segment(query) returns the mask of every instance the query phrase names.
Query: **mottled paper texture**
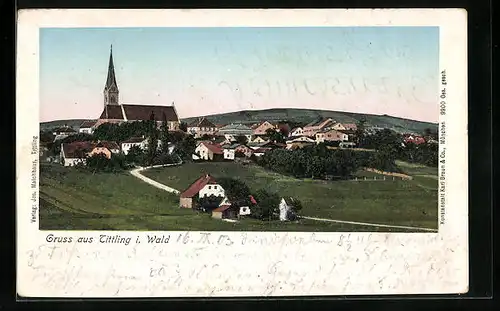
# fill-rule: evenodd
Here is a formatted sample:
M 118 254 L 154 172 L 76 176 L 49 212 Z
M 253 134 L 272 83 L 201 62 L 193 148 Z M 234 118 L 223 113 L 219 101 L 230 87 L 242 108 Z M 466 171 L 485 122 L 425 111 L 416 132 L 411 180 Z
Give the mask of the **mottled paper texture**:
M 17 193 L 17 294 L 23 297 L 212 297 L 327 295 L 369 295 L 462 293 L 468 292 L 468 245 L 467 130 L 466 11 L 461 9 L 394 10 L 23 10 L 18 13 L 17 38 L 17 163 L 16 171 Z M 39 29 L 45 27 L 127 27 L 232 26 L 438 26 L 440 34 L 440 71 L 446 71 L 446 85 L 442 85 L 441 74 L 437 72 L 440 93 L 435 96 L 439 103 L 444 88 L 446 111 L 439 118 L 440 139 L 440 189 L 439 206 L 439 233 L 375 233 L 225 232 L 40 231 L 38 220 L 38 179 L 39 167 L 37 150 L 39 127 Z M 121 239 L 127 243 L 111 243 L 115 239 Z M 160 243 L 147 243 L 153 239 Z

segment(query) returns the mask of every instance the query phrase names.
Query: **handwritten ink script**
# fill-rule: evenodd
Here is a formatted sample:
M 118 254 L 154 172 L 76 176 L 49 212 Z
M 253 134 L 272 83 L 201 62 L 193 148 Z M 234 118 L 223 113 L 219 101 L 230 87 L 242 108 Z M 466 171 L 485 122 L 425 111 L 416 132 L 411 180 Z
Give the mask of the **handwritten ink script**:
M 32 159 L 31 168 L 31 177 L 30 181 L 31 195 L 30 199 L 31 201 L 31 208 L 30 223 L 36 223 L 38 218 L 37 219 L 38 203 L 38 163 L 39 159 L 38 156 L 39 152 L 38 147 L 38 143 L 39 141 L 38 136 L 33 136 L 31 146 L 31 155 L 35 157 Z
M 317 234 L 284 234 L 235 233 L 227 234 L 195 232 L 179 232 L 181 233 L 136 235 L 120 234 L 99 234 L 82 236 L 61 234 L 48 234 L 43 244 L 25 252 L 26 281 L 48 292 L 74 296 L 110 297 L 115 296 L 209 296 L 234 295 L 261 296 L 297 294 L 330 294 L 332 290 L 340 292 L 386 290 L 395 290 L 405 282 L 405 276 L 415 273 L 428 281 L 434 279 L 443 272 L 437 259 L 438 253 L 420 253 L 411 246 L 399 241 L 397 236 L 387 234 L 373 239 L 372 234 L 354 237 L 349 234 L 327 237 Z M 395 260 L 393 251 L 406 255 Z M 435 242 L 438 235 L 429 235 Z M 436 252 L 444 252 L 441 247 Z M 433 269 L 429 270 L 430 263 Z
M 439 217 L 440 226 L 441 225 L 445 224 L 446 206 L 446 172 L 445 168 L 446 158 L 446 121 L 442 120 L 439 125 L 439 142 L 440 146 L 439 161 Z M 441 83 L 442 87 L 440 93 L 440 116 L 446 116 L 447 94 L 447 86 L 446 69 L 441 72 Z

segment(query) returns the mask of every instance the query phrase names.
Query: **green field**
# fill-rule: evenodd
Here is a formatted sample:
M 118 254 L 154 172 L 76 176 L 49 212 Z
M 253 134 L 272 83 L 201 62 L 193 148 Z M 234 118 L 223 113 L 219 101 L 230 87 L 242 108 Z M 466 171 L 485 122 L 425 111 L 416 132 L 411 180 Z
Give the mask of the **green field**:
M 395 180 L 377 181 L 333 181 L 301 180 L 271 172 L 255 165 L 245 166 L 233 162 L 209 163 L 190 163 L 177 167 L 153 169 L 142 173 L 157 181 L 182 191 L 201 175 L 207 173 L 216 177 L 233 177 L 243 179 L 251 189 L 265 188 L 278 193 L 283 196 L 294 196 L 302 201 L 303 207 L 302 214 L 306 216 L 351 221 L 432 228 L 437 228 L 437 180 L 426 177 L 420 177 L 410 181 Z M 375 173 L 361 172 L 361 176 L 373 177 Z
M 57 165 L 42 164 L 40 178 L 40 229 L 45 230 L 145 230 L 276 231 L 406 231 L 402 229 L 382 228 L 376 227 L 333 223 L 302 219 L 297 222 L 266 222 L 250 219 L 246 219 L 236 223 L 230 223 L 210 218 L 210 215 L 178 208 L 178 196 L 155 188 L 135 178 L 127 172 L 116 174 L 95 174 Z M 424 188 L 417 181 L 407 182 L 360 182 L 348 181 L 340 182 L 302 181 L 265 171 L 258 167 L 244 167 L 234 163 L 206 163 L 194 164 L 190 163 L 182 166 L 146 171 L 146 175 L 175 188 L 183 189 L 203 173 L 210 173 L 216 176 L 238 176 L 246 181 L 252 188 L 263 187 L 279 192 L 284 195 L 294 195 L 303 201 L 304 215 L 353 221 L 416 226 L 432 228 L 437 228 L 437 193 Z

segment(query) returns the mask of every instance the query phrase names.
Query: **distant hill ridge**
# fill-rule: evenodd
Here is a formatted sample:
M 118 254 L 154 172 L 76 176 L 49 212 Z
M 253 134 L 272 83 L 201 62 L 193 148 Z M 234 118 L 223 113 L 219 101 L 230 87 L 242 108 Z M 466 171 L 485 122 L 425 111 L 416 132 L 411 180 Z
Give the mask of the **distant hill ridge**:
M 286 108 L 274 108 L 263 110 L 248 110 L 219 114 L 200 116 L 205 117 L 212 122 L 218 124 L 243 123 L 243 124 L 254 123 L 265 121 L 291 121 L 303 123 L 308 123 L 321 118 L 331 118 L 342 123 L 357 123 L 361 120 L 365 118 L 367 126 L 390 128 L 399 132 L 422 132 L 428 128 L 437 132 L 438 127 L 437 123 L 426 122 L 402 118 L 386 115 L 378 115 L 357 113 L 310 109 Z M 71 120 L 59 120 L 40 123 L 41 129 L 45 129 L 62 126 L 66 125 L 77 130 L 82 122 L 90 119 L 73 119 Z M 192 117 L 181 119 L 188 124 L 200 117 Z
M 357 113 L 310 109 L 282 108 L 274 108 L 276 109 L 256 110 L 247 110 L 235 112 L 211 115 L 201 116 L 200 117 L 205 117 L 212 122 L 218 124 L 241 123 L 252 123 L 264 121 L 292 121 L 304 123 L 308 123 L 321 118 L 330 118 L 342 123 L 356 123 L 365 118 L 367 126 L 390 128 L 399 132 L 421 132 L 428 128 L 437 132 L 438 127 L 437 123 L 426 122 L 385 115 L 378 115 Z M 183 118 L 183 121 L 189 124 L 199 117 Z

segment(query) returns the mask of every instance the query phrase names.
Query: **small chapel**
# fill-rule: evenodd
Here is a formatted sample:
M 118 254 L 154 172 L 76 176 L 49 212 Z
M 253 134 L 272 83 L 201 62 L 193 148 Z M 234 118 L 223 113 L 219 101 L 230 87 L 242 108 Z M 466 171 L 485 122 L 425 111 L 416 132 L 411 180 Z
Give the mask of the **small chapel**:
M 119 96 L 119 89 L 117 84 L 114 66 L 112 45 L 111 44 L 106 84 L 105 84 L 103 93 L 104 97 L 104 105 L 103 110 L 97 122 L 98 124 L 107 123 L 115 123 L 139 121 L 154 120 L 158 123 L 162 123 L 167 122 L 168 128 L 171 131 L 178 131 L 180 122 L 173 102 L 171 106 L 159 106 L 147 105 L 129 104 L 121 103 Z

